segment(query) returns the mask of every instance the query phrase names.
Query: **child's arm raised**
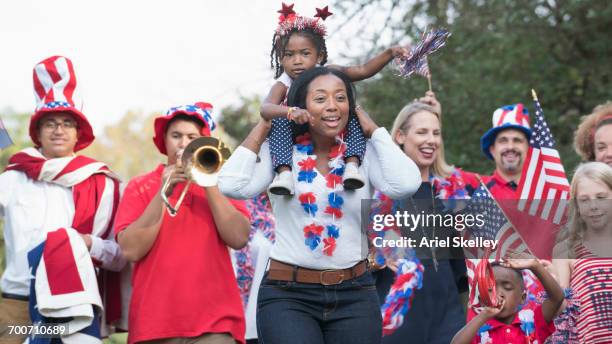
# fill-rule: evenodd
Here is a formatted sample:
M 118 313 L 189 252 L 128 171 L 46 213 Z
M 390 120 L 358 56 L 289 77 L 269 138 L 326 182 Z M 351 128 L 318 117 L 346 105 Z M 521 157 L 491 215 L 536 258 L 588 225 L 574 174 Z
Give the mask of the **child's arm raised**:
M 277 81 L 272 87 L 269 92 L 262 105 L 260 111 L 262 117 L 266 120 L 270 120 L 281 117 L 286 117 L 289 109 L 289 107 L 281 104 L 286 96 L 287 88 L 284 84 L 279 81 Z
M 280 105 L 283 101 L 287 92 L 287 87 L 281 82 L 279 81 L 274 84 L 270 90 L 270 92 L 264 101 L 259 110 L 263 119 L 270 121 L 275 118 L 281 118 L 285 117 L 290 120 L 298 124 L 310 123 L 311 115 L 306 110 L 295 107 L 294 108 L 284 105 Z
M 408 57 L 409 52 L 405 47 L 395 46 L 387 49 L 362 65 L 356 66 L 346 66 L 330 65 L 327 67 L 337 69 L 343 72 L 353 81 L 360 81 L 372 77 L 381 70 L 388 63 L 395 57 Z
M 268 95 L 261 106 L 260 113 L 263 119 L 267 120 L 271 120 L 275 118 L 286 118 L 300 124 L 308 123 L 311 118 L 310 114 L 305 110 L 296 107 L 292 108 L 281 104 L 286 96 L 287 88 L 282 82 L 276 82 L 271 89 Z
M 563 291 L 555 279 L 547 270 L 540 260 L 535 258 L 525 258 L 525 255 L 519 255 L 512 253 L 508 259 L 500 264 L 506 267 L 516 269 L 530 269 L 535 275 L 541 283 L 549 297 L 542 303 L 542 314 L 546 322 L 549 323 L 554 319 L 565 298 Z
M 452 339 L 451 344 L 467 344 L 472 343 L 477 335 L 479 330 L 487 321 L 491 319 L 502 310 L 505 301 L 502 300 L 501 304 L 496 307 L 484 307 L 481 312 L 463 327 Z

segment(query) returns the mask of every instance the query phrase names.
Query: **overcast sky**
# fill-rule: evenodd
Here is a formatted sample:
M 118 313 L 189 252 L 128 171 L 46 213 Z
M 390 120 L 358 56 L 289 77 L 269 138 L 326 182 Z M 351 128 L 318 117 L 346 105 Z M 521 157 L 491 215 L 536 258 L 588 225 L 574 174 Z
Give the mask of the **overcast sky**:
M 169 107 L 201 100 L 213 103 L 218 111 L 223 106 L 238 102 L 239 95 L 266 94 L 273 81 L 273 71 L 268 67 L 272 35 L 277 23 L 280 1 L 261 0 L 257 1 L 153 0 L 124 0 L 90 1 L 62 0 L 44 1 L 21 0 L 0 2 L 0 39 L 2 50 L 0 57 L 0 110 L 7 108 L 17 112 L 31 112 L 34 107 L 32 80 L 32 68 L 39 61 L 53 55 L 62 55 L 70 58 L 74 64 L 84 112 L 90 119 L 97 133 L 106 125 L 115 122 L 128 110 L 163 111 Z M 314 15 L 315 8 L 327 5 L 330 1 L 298 0 L 294 8 L 299 14 Z M 340 55 L 334 46 L 341 46 L 344 28 L 328 41 L 331 62 L 337 62 Z M 331 31 L 344 19 L 333 15 L 326 21 Z

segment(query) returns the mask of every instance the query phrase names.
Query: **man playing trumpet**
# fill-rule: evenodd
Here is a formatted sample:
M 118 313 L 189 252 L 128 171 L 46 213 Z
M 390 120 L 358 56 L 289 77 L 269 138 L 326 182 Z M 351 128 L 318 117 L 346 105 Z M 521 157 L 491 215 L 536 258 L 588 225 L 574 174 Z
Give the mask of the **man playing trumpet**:
M 191 164 L 184 166 L 181 162 L 181 154 L 191 141 L 203 136 L 209 136 L 215 125 L 210 114 L 212 106 L 206 103 L 171 108 L 164 116 L 157 117 L 154 122 L 155 134 L 153 140 L 159 151 L 167 156 L 167 165 L 160 164 L 155 170 L 131 180 L 125 190 L 118 212 L 115 226 L 119 244 L 126 258 L 135 263 L 132 282 L 133 288 L 129 318 L 129 342 L 180 343 L 187 340 L 191 343 L 244 343 L 245 325 L 241 302 L 227 247 L 239 249 L 246 245 L 249 232 L 248 212 L 243 202 L 232 200 L 222 195 L 216 185 L 203 187 L 194 182 L 189 183 Z M 169 204 L 175 204 L 174 209 L 164 203 L 161 193 L 164 189 Z M 178 208 L 177 203 L 185 187 L 188 187 Z

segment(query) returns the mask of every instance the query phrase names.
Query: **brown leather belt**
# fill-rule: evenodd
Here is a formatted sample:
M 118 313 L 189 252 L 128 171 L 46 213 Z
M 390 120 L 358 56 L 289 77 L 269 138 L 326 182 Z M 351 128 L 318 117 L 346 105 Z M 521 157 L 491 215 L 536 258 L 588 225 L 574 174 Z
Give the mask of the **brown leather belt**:
M 363 260 L 351 268 L 334 270 L 318 270 L 308 269 L 297 266 L 284 263 L 271 259 L 267 278 L 271 280 L 289 281 L 293 281 L 301 283 L 313 283 L 325 285 L 336 285 L 348 280 L 361 276 L 368 270 L 368 265 L 367 260 Z

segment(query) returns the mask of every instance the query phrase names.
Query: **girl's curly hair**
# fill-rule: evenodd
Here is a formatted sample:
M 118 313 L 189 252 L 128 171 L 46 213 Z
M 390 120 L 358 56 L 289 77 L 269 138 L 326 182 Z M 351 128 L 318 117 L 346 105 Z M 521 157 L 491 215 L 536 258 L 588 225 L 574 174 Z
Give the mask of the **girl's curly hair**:
M 594 136 L 596 131 L 603 126 L 610 124 L 612 124 L 612 101 L 607 101 L 606 103 L 599 105 L 594 108 L 592 113 L 583 117 L 580 124 L 575 132 L 574 139 L 574 148 L 578 155 L 580 155 L 583 161 L 595 161 Z

